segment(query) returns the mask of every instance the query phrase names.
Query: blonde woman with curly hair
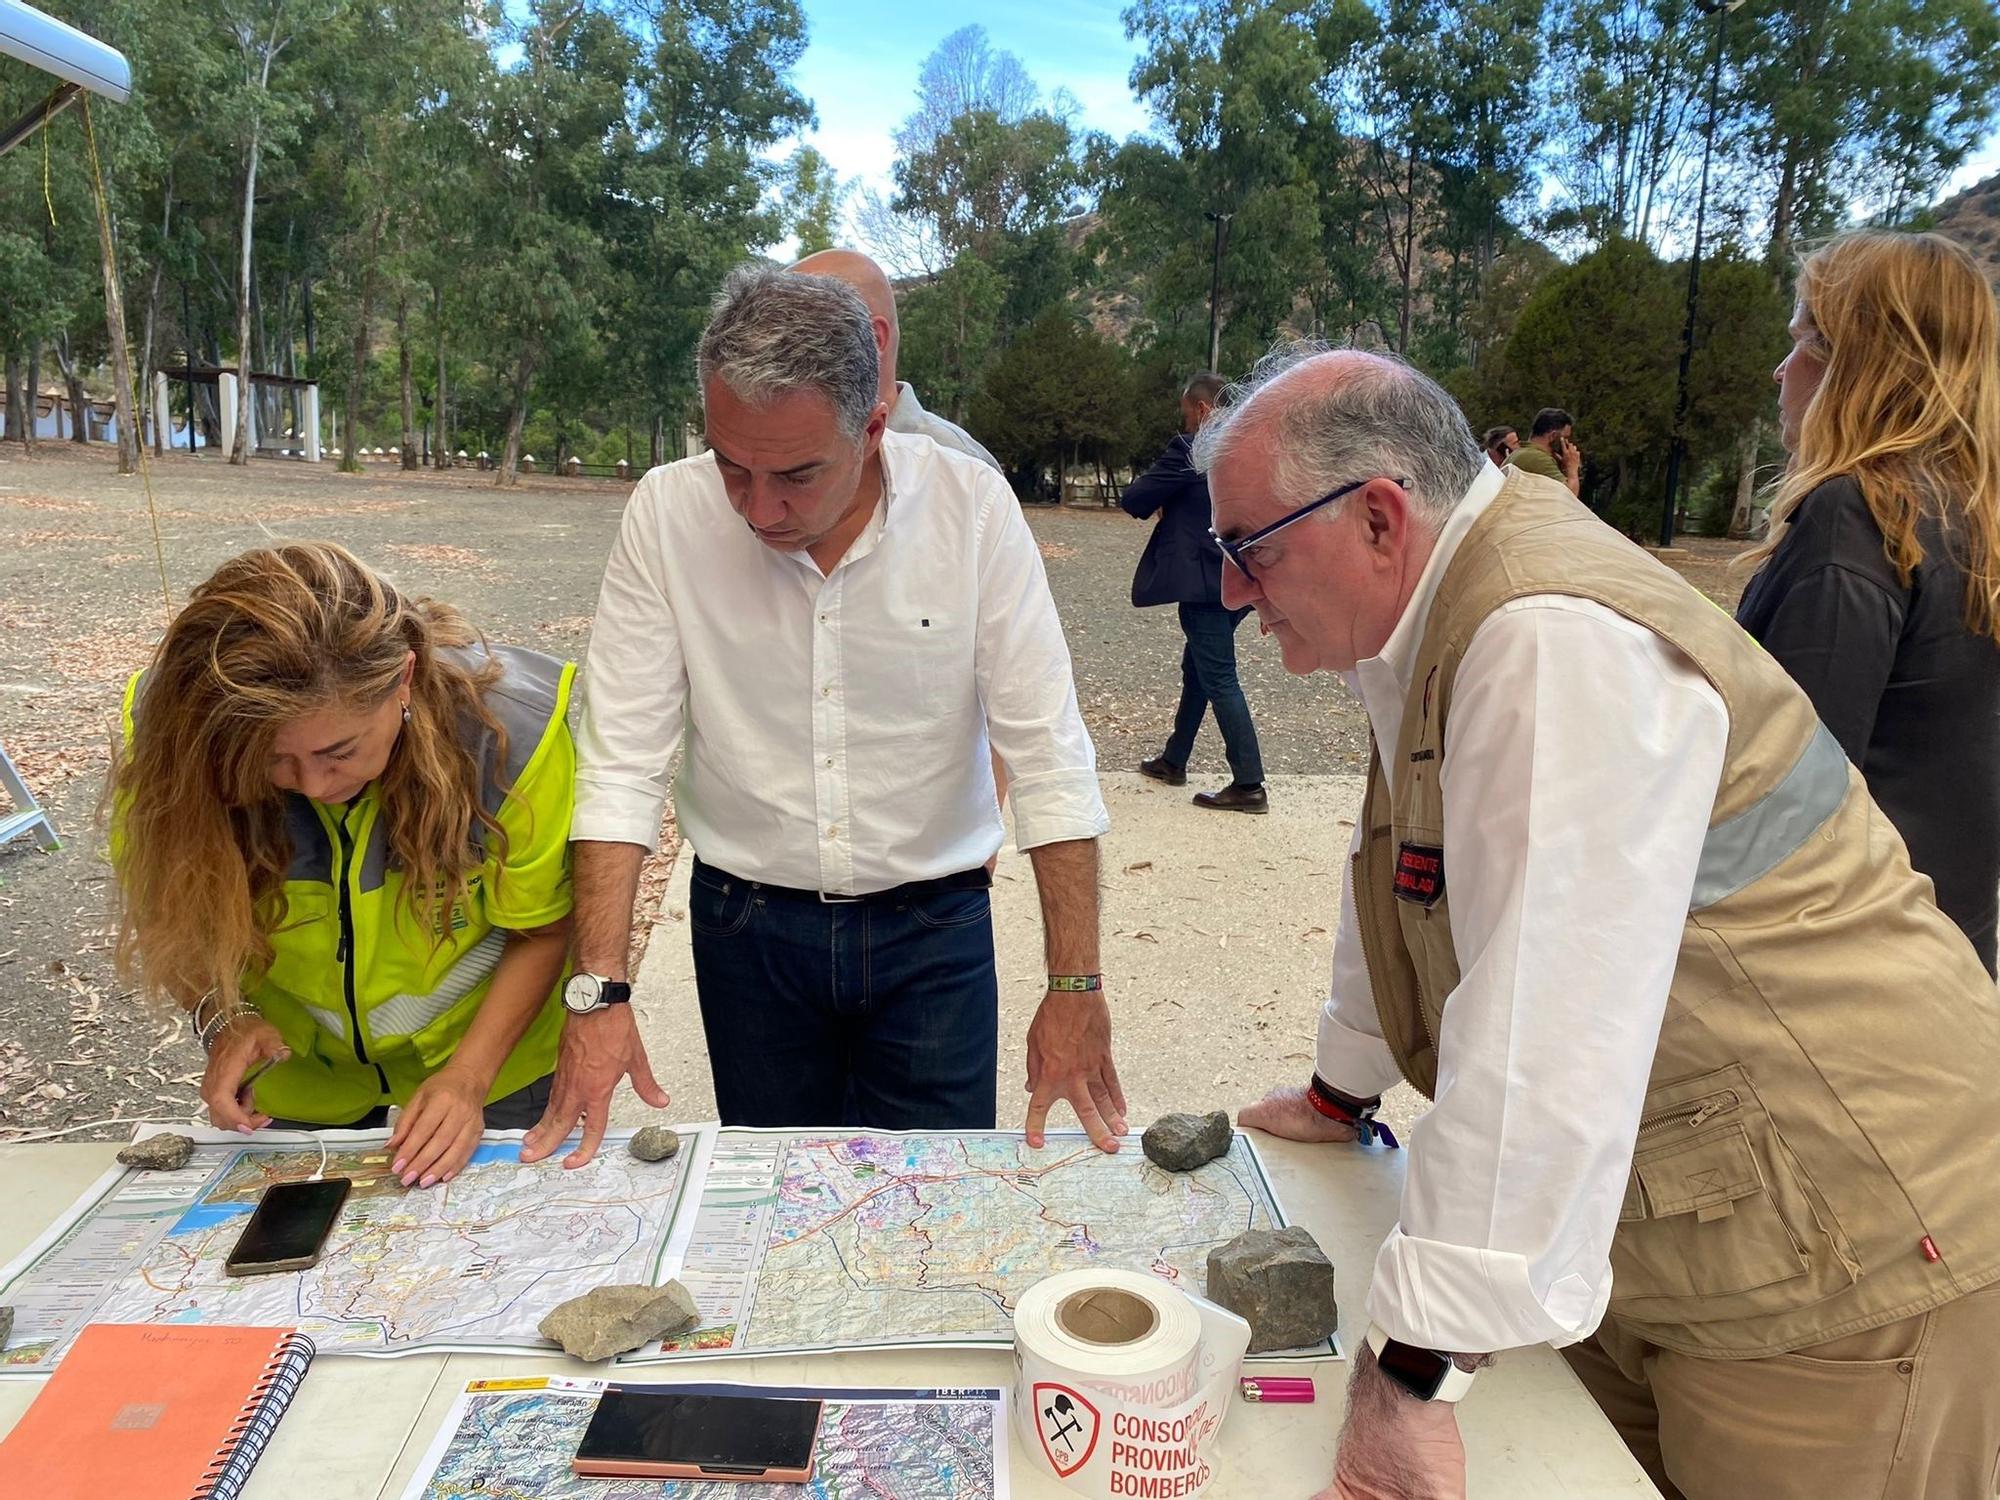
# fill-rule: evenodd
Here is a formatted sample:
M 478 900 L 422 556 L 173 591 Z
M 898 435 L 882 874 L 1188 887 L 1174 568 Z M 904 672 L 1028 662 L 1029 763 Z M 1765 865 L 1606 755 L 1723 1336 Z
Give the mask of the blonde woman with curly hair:
M 1799 277 L 1790 351 L 1777 369 L 1783 441 L 1792 459 L 1775 498 L 1773 530 L 1737 617 L 1803 687 L 1905 841 L 1916 870 L 1931 877 L 1939 906 L 1964 931 L 1992 974 L 2000 887 L 2000 335 L 1993 292 L 1966 250 L 1940 235 L 1868 231 L 1841 236 L 1806 258 Z
M 483 1129 L 532 1127 L 546 1104 L 564 1016 L 560 998 L 571 906 L 568 848 L 574 753 L 565 717 L 574 667 L 531 651 L 487 645 L 451 606 L 405 595 L 339 546 L 317 542 L 255 550 L 226 563 L 195 591 L 125 695 L 126 748 L 112 782 L 120 966 L 146 996 L 187 1010 L 208 1055 L 201 1092 L 214 1125 L 248 1132 L 274 1122 L 313 1128 L 381 1126 L 391 1104 L 403 1107 L 389 1146 L 394 1171 L 408 1186 L 450 1181 L 472 1157 Z

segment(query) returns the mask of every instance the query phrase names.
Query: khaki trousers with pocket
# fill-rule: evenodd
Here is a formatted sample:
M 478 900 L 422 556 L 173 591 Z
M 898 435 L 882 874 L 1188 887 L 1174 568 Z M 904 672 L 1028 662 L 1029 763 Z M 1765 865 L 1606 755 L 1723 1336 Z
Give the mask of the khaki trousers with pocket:
M 1748 1360 L 1697 1358 L 1644 1343 L 1608 1319 L 1593 1338 L 1561 1352 L 1667 1500 L 1992 1500 L 2000 1491 L 2000 1285 L 1908 1319 L 1784 1355 Z

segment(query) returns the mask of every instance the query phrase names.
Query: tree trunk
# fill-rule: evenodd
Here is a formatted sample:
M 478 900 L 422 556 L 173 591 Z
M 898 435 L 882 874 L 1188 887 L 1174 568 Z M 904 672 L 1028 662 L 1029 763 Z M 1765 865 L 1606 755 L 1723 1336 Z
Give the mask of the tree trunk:
M 140 455 L 137 415 L 132 404 L 132 350 L 126 346 L 126 327 L 124 323 L 124 286 L 118 277 L 118 229 L 107 209 L 101 221 L 98 248 L 104 262 L 104 331 L 112 347 L 112 416 L 118 420 L 118 473 L 137 474 Z
M 1798 184 L 1797 147 L 1787 141 L 1778 190 L 1772 207 L 1771 230 L 1766 252 L 1767 262 L 1774 268 L 1782 267 L 1789 255 Z
M 317 378 L 316 354 L 317 350 L 316 325 L 312 299 L 312 281 L 310 276 L 303 278 L 301 292 L 301 306 L 307 367 L 313 378 Z
M 70 438 L 74 443 L 85 444 L 89 443 L 88 410 L 88 396 L 84 389 L 80 370 L 71 354 L 68 333 L 58 334 L 53 345 L 60 374 L 67 390 L 69 403 L 73 414 Z M 30 385 L 37 384 L 35 374 L 31 365 Z
M 24 395 L 22 365 L 17 347 L 9 345 L 5 355 L 5 425 L 4 436 L 6 440 L 25 442 L 24 431 L 32 419 Z
M 247 465 L 250 459 L 251 409 L 254 398 L 252 383 L 252 326 L 251 277 L 254 225 L 255 187 L 260 155 L 260 134 L 257 125 L 253 124 L 249 146 L 243 199 L 238 288 L 238 364 L 237 369 L 238 391 L 237 425 L 230 462 L 234 465 Z
M 529 393 L 532 385 L 534 362 L 532 351 L 524 350 L 520 356 L 514 377 L 508 424 L 500 469 L 495 482 L 497 486 L 510 487 L 517 484 L 522 432 L 524 427 Z
M 140 363 L 141 385 L 139 406 L 142 412 L 150 414 L 153 450 L 156 457 L 164 455 L 165 414 L 153 410 L 156 387 L 153 349 L 160 285 L 163 266 L 156 260 L 149 286 L 144 320 Z
M 1753 506 L 1756 488 L 1756 461 L 1760 446 L 1762 421 L 1751 423 L 1739 438 L 1737 448 L 1738 469 L 1736 494 L 1728 536 L 1739 539 L 1751 537 L 1755 513 Z
M 365 378 L 379 247 L 387 223 L 388 201 L 386 196 L 379 201 L 367 241 L 367 260 L 362 272 L 359 310 L 348 382 L 342 405 L 340 429 L 342 451 L 340 465 L 342 472 L 360 473 L 358 412 Z
M 399 292 L 396 305 L 396 323 L 399 359 L 401 434 L 400 452 L 401 468 L 405 471 L 414 471 L 418 466 L 415 433 L 411 354 L 408 331 L 407 294 Z
M 1406 176 L 1404 242 L 1401 257 L 1402 286 L 1397 353 L 1407 353 L 1410 339 L 1413 300 L 1415 219 L 1416 213 L 1415 185 L 1416 167 L 1415 143 L 1411 141 L 1406 148 Z
M 41 345 L 37 340 L 31 342 L 27 370 L 27 421 L 24 431 L 25 446 L 31 453 L 36 448 L 38 435 L 36 431 L 39 407 Z
M 451 456 L 448 414 L 447 350 L 442 287 L 441 283 L 433 283 L 433 313 L 436 348 L 435 418 L 436 446 L 433 456 L 433 466 L 440 471 L 450 469 Z

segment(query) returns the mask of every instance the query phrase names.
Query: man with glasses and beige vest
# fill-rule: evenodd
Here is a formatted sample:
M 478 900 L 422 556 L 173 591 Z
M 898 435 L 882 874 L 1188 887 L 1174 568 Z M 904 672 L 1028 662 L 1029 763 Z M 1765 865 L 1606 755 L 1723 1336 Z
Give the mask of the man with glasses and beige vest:
M 1467 1493 L 1453 1401 L 1478 1398 L 1476 1369 L 1510 1346 L 1557 1344 L 1665 1495 L 1697 1500 L 1991 1497 L 2000 1461 L 2000 1010 L 1992 983 L 1801 691 L 1722 611 L 1585 511 L 1558 483 L 1491 465 L 1446 393 L 1396 360 L 1305 349 L 1270 360 L 1197 441 L 1225 557 L 1224 603 L 1254 605 L 1294 673 L 1340 672 L 1366 706 L 1377 751 L 1340 896 L 1341 919 L 1312 1082 L 1244 1109 L 1241 1123 L 1305 1141 L 1371 1137 L 1379 1092 L 1405 1077 L 1434 1101 L 1413 1131 L 1399 1220 L 1377 1257 L 1333 1480 L 1323 1497 L 1449 1497 Z

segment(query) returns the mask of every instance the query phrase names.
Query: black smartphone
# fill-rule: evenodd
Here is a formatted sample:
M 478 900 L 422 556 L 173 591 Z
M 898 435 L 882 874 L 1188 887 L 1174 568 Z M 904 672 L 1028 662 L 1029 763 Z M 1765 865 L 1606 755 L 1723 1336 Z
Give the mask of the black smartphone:
M 316 1263 L 325 1240 L 337 1218 L 352 1186 L 349 1178 L 330 1178 L 318 1181 L 279 1183 L 267 1187 L 224 1264 L 225 1274 L 240 1277 L 304 1269 Z
M 604 1391 L 573 1460 L 573 1472 L 580 1477 L 703 1478 L 714 1480 L 754 1480 L 803 1484 L 810 1480 L 823 1406 L 818 1400 L 613 1388 Z

